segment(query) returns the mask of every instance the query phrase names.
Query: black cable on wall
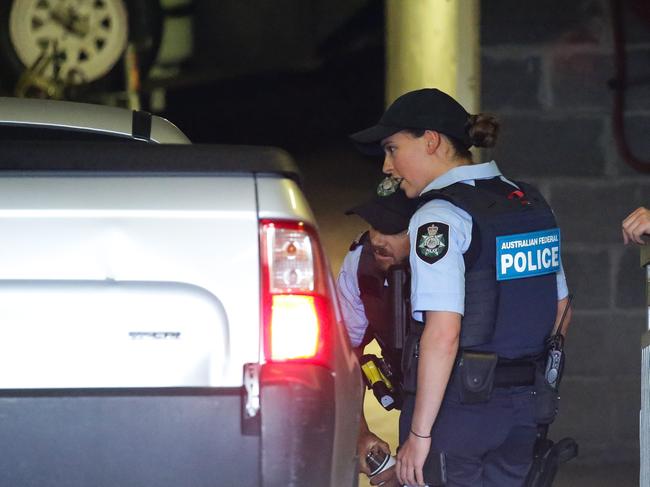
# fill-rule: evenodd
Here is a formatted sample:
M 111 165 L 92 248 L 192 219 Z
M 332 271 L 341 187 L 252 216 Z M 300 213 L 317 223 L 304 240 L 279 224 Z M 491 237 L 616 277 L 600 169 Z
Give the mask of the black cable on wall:
M 650 83 L 650 78 L 638 78 L 634 80 L 629 80 L 627 74 L 627 61 L 624 12 L 624 3 L 628 4 L 639 16 L 650 23 L 650 3 L 646 0 L 611 0 L 614 47 L 614 59 L 616 71 L 616 77 L 610 81 L 610 86 L 614 92 L 614 103 L 612 117 L 614 138 L 619 152 L 627 164 L 638 172 L 650 173 L 650 160 L 643 160 L 639 158 L 632 152 L 625 134 L 625 123 L 626 91 L 628 87 L 640 84 Z

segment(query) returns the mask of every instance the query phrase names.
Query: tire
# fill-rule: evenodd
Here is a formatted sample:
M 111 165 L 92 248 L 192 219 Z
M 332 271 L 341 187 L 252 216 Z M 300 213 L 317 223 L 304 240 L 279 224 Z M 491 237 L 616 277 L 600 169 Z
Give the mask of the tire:
M 162 29 L 162 11 L 158 0 L 90 0 L 81 3 L 71 0 L 62 3 L 71 7 L 67 10 L 54 7 L 62 4 L 61 0 L 0 0 L 0 76 L 5 86 L 13 86 L 26 68 L 35 62 L 48 39 L 56 39 L 61 58 L 61 77 L 70 85 L 110 85 L 121 82 L 121 59 L 129 41 L 134 42 L 139 55 L 141 74 L 145 76 L 155 59 L 160 44 Z M 53 76 L 53 67 L 51 62 L 45 72 L 46 76 Z

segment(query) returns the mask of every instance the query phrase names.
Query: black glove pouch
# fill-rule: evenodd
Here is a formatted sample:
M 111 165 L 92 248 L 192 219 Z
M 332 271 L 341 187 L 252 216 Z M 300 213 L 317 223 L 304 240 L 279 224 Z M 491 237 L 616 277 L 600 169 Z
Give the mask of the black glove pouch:
M 420 335 L 411 332 L 407 337 L 405 343 L 402 356 L 402 392 L 414 394 L 416 392 L 417 384 L 417 377 L 419 345 Z
M 461 403 L 466 404 L 471 404 L 487 402 L 490 398 L 493 385 L 498 356 L 493 353 L 485 353 L 479 352 L 463 351 L 456 370 L 460 386 Z
M 430 450 L 423 466 L 423 475 L 425 484 L 430 487 L 443 486 L 447 484 L 446 463 L 446 457 L 444 452 L 434 450 Z
M 535 389 L 535 421 L 539 424 L 551 424 L 554 420 L 557 414 L 559 406 L 559 393 L 554 387 L 550 386 L 546 380 L 546 376 L 545 372 L 546 364 L 540 361 L 536 365 L 534 389 Z
M 431 448 L 422 467 L 424 482 L 429 487 L 435 487 L 447 485 L 446 455 L 445 452 L 432 449 Z M 396 449 L 398 454 L 401 446 Z

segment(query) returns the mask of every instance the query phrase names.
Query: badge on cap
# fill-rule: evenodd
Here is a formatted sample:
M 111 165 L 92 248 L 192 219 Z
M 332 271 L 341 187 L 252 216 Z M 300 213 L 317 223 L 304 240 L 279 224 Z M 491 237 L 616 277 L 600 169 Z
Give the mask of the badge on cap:
M 432 264 L 436 262 L 446 255 L 448 249 L 449 235 L 449 229 L 448 225 L 440 222 L 430 222 L 419 227 L 417 235 L 416 252 L 419 258 L 428 263 Z
M 400 184 L 402 179 L 393 178 L 389 176 L 383 179 L 379 184 L 377 188 L 377 195 L 381 197 L 389 196 L 399 190 Z

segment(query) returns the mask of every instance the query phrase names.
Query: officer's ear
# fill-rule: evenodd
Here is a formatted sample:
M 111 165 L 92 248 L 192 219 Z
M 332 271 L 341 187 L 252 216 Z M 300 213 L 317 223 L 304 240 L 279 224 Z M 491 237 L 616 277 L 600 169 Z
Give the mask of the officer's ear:
M 434 154 L 440 145 L 441 141 L 441 137 L 440 133 L 432 130 L 425 130 L 423 136 L 426 146 L 426 152 L 430 155 Z

